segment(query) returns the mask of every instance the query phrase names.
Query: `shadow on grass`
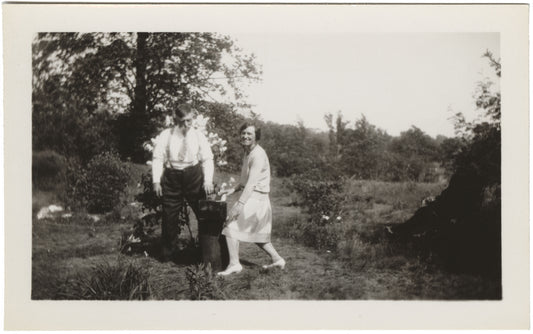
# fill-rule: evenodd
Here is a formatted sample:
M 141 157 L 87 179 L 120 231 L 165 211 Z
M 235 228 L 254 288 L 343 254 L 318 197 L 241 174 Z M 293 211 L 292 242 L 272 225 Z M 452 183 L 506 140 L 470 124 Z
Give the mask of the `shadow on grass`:
M 140 242 L 128 242 L 123 240 L 121 244 L 121 253 L 128 255 L 144 254 L 162 263 L 165 262 L 171 262 L 178 265 L 193 265 L 201 263 L 202 259 L 201 249 L 196 241 L 179 239 L 176 250 L 169 254 L 165 252 L 161 240 L 160 236 L 147 236 Z

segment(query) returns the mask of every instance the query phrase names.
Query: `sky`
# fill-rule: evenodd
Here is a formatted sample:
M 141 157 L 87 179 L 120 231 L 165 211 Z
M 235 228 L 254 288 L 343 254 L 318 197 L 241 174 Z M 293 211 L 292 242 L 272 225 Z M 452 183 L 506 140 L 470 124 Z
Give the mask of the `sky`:
M 341 112 L 351 125 L 364 114 L 370 123 L 395 136 L 414 125 L 433 137 L 437 135 L 454 136 L 453 122 L 450 118 L 457 112 L 462 112 L 470 119 L 479 114 L 475 107 L 473 95 L 478 81 L 488 78 L 496 82 L 498 88 L 499 82 L 483 53 L 488 49 L 499 59 L 499 33 L 467 33 L 357 34 L 353 33 L 317 34 L 242 33 L 230 35 L 244 52 L 256 54 L 258 64 L 262 65 L 263 74 L 261 83 L 252 83 L 244 89 L 255 112 L 260 114 L 264 120 L 294 125 L 301 119 L 306 127 L 327 130 L 324 114 Z

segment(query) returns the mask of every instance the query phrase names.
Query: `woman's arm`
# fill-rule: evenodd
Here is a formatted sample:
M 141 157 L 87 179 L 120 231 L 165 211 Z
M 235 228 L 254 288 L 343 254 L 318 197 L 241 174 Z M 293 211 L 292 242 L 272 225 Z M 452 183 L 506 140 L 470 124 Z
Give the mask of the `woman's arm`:
M 236 187 L 220 190 L 218 193 L 219 196 L 224 194 L 229 196 L 230 195 L 236 192 L 240 191 L 244 188 L 240 183 L 235 186 Z
M 261 171 L 264 165 L 265 161 L 264 157 L 256 155 L 251 157 L 249 169 L 248 178 L 238 202 L 245 204 L 251 196 L 254 189 L 256 185 L 259 180 Z
M 260 176 L 260 173 L 265 159 L 258 159 L 256 156 L 251 158 L 249 172 L 247 181 L 243 191 L 238 201 L 234 205 L 231 210 L 229 216 L 229 221 L 237 219 L 237 218 L 241 213 L 245 203 L 248 201 Z

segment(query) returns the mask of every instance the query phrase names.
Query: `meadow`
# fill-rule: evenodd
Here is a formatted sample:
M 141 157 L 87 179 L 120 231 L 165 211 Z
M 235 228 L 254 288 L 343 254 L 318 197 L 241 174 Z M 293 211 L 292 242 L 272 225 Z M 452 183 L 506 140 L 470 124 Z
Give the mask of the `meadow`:
M 141 191 L 139 185 L 142 173 L 148 170 L 148 166 L 130 164 L 130 180 L 120 205 L 107 214 L 90 216 L 79 211 L 63 217 L 36 219 L 38 209 L 51 204 L 60 204 L 60 196 L 54 191 L 47 191 L 33 187 L 32 251 L 32 299 L 113 299 L 194 300 L 216 299 L 235 300 L 286 300 L 290 299 L 313 300 L 439 300 L 501 299 L 501 283 L 499 279 L 472 273 L 453 272 L 443 267 L 429 255 L 418 253 L 406 245 L 399 244 L 388 237 L 386 227 L 404 222 L 420 207 L 423 199 L 437 195 L 446 187 L 446 183 L 388 182 L 347 179 L 342 191 L 343 203 L 335 217 L 330 217 L 322 230 L 307 229 L 313 219 L 300 194 L 294 191 L 289 178 L 273 178 L 271 197 L 273 212 L 273 244 L 288 263 L 284 270 L 264 270 L 261 266 L 269 262 L 267 256 L 253 244 L 241 243 L 241 259 L 244 269 L 241 273 L 224 278 L 216 277 L 211 270 L 200 263 L 199 250 L 192 245 L 184 251 L 182 257 L 170 262 L 161 262 L 155 251 L 124 252 L 124 236 L 130 232 L 140 212 L 140 206 L 133 197 Z M 215 181 L 221 183 L 236 175 L 215 172 Z M 191 214 L 191 228 L 193 237 L 197 235 L 197 222 Z M 190 239 L 189 231 L 183 230 L 182 235 L 184 241 Z M 227 203 L 230 208 L 235 199 L 231 197 Z

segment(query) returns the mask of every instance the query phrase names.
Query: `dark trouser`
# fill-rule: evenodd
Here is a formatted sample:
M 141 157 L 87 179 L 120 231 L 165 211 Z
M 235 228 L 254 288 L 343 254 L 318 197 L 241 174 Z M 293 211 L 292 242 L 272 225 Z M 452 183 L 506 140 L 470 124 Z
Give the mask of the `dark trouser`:
M 204 178 L 201 164 L 196 165 L 182 170 L 165 169 L 161 182 L 163 198 L 162 241 L 163 247 L 169 250 L 173 250 L 173 243 L 177 238 L 180 230 L 179 221 L 179 214 L 183 208 L 184 203 L 183 199 L 185 198 L 192 209 L 197 219 L 200 219 L 199 200 L 207 198 L 203 186 Z

